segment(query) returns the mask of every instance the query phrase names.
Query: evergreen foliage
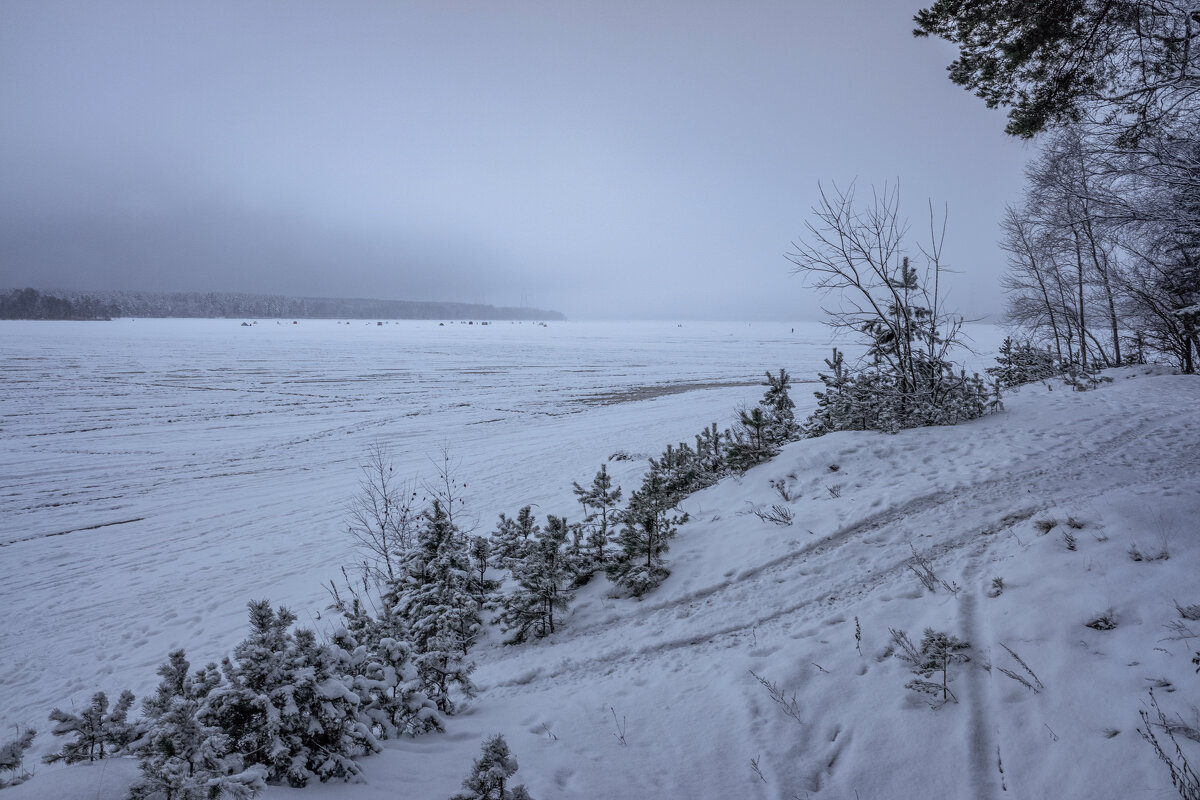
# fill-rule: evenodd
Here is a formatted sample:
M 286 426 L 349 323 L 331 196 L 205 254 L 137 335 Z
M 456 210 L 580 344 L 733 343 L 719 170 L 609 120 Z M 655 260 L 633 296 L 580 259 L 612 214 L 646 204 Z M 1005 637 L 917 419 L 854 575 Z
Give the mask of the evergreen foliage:
M 766 388 L 761 405 L 766 411 L 769 422 L 768 437 L 773 444 L 779 445 L 798 439 L 800 430 L 794 415 L 795 403 L 790 399 L 791 376 L 781 367 L 778 376 L 766 371 Z
M 405 641 L 388 636 L 373 638 L 374 627 L 366 633 L 369 643 L 361 643 L 346 629 L 335 631 L 331 644 L 337 658 L 342 679 L 358 697 L 361 713 L 369 725 L 373 734 L 382 739 L 405 735 L 414 736 L 428 732 L 443 730 L 443 721 L 436 705 L 425 692 L 424 684 L 415 665 L 411 646 Z
M 568 608 L 571 595 L 569 588 L 573 575 L 567 549 L 572 528 L 565 519 L 550 515 L 546 525 L 526 549 L 524 558 L 512 566 L 516 590 L 502 599 L 503 611 L 498 619 L 506 631 L 514 633 L 505 644 L 523 643 L 530 635 L 541 638 L 555 631 L 555 613 L 564 613 Z
M 282 607 L 274 612 L 266 600 L 249 603 L 251 632 L 222 663 L 223 683 L 213 689 L 200 715 L 201 723 L 219 728 L 230 740 L 231 750 L 244 754 L 248 763 L 265 765 L 269 782 L 285 782 L 294 787 L 304 786 L 312 776 L 324 781 L 331 778 L 356 779 L 361 771 L 352 755 L 379 749 L 374 736 L 359 717 L 360 698 L 336 675 L 337 657 L 331 648 L 318 642 L 313 632 L 303 629 L 290 631 L 296 615 Z
M 907 682 L 906 688 L 934 696 L 944 703 L 949 699 L 958 700 L 948 686 L 948 673 L 950 664 L 970 661 L 964 651 L 970 649 L 970 644 L 950 634 L 926 628 L 919 648 L 915 647 L 904 631 L 890 630 L 896 655 L 909 663 L 912 671 L 921 677 Z M 941 675 L 940 683 L 927 680 L 937 673 Z
M 56 736 L 75 735 L 75 740 L 66 743 L 60 751 L 44 757 L 45 763 L 64 762 L 68 764 L 84 761 L 91 762 L 120 752 L 132 740 L 134 729 L 127 721 L 127 714 L 135 698 L 131 692 L 124 690 L 110 712 L 107 694 L 98 691 L 93 697 L 89 706 L 77 715 L 54 708 L 48 718 L 55 723 L 50 732 Z
M 469 539 L 468 555 L 472 563 L 472 570 L 470 582 L 470 589 L 480 609 L 490 606 L 492 602 L 492 598 L 502 582 L 486 577 L 493 550 L 491 541 L 486 536 L 474 536 Z
M 602 567 L 609 559 L 609 548 L 615 525 L 615 518 L 621 498 L 621 486 L 614 487 L 605 464 L 601 464 L 599 471 L 595 474 L 591 486 L 586 488 L 577 482 L 573 483 L 574 492 L 584 510 L 584 523 L 587 529 L 586 540 L 586 547 L 594 569 Z
M 16 738 L 0 743 L 0 772 L 8 773 L 7 777 L 0 777 L 0 789 L 21 783 L 28 778 L 29 774 L 23 769 L 23 761 L 25 753 L 31 746 L 37 734 L 36 729 L 27 728 L 23 731 L 18 729 Z
M 977 376 L 968 376 L 947 360 L 961 336 L 962 319 L 942 309 L 942 242 L 931 214 L 930 241 L 923 250 L 928 265 L 920 273 L 902 253 L 908 224 L 901 219 L 898 188 L 872 193 L 873 199 L 860 209 L 852 187 L 829 194 L 822 190 L 820 203 L 813 209 L 814 220 L 807 223 L 807 239 L 796 242 L 788 258 L 816 290 L 838 293 L 842 310 L 829 312 L 829 325 L 857 336 L 867 347 L 862 367 L 849 370 L 837 351 L 827 364 L 834 374 L 819 376 L 827 388 L 817 393 L 818 409 L 804 424 L 804 434 L 815 437 L 834 430 L 896 430 L 918 426 L 954 424 L 999 408 L 999 397 Z
M 1049 3 L 1036 0 L 937 0 L 916 14 L 914 36 L 938 36 L 958 46 L 960 54 L 948 67 L 950 79 L 983 99 L 989 108 L 1009 106 L 1007 133 L 1027 139 L 1046 129 L 1091 117 L 1119 127 L 1124 139 L 1133 143 L 1159 126 L 1166 112 L 1186 103 L 1197 87 L 1193 53 L 1200 41 L 1195 4 L 1100 0 L 1061 0 Z
M 642 486 L 631 494 L 627 508 L 621 513 L 620 551 L 608 569 L 609 577 L 633 595 L 639 597 L 661 584 L 670 573 L 665 566 L 663 557 L 669 548 L 669 542 L 677 534 L 677 526 L 687 521 L 687 514 L 679 512 L 677 506 L 681 497 L 668 491 L 667 483 L 660 471 L 652 468 L 644 478 Z
M 1001 388 L 1010 388 L 1031 382 L 1044 380 L 1061 372 L 1053 355 L 1047 350 L 1034 347 L 1029 341 L 1014 343 L 1010 337 L 1006 337 L 1000 347 L 996 358 L 997 366 L 985 369 L 997 382 Z
M 254 797 L 265 788 L 266 769 L 261 763 L 246 768 L 243 756 L 231 750 L 232 740 L 218 728 L 200 721 L 201 710 L 212 690 L 222 683 L 222 675 L 214 663 L 189 675 L 190 666 L 182 649 L 169 654 L 167 662 L 160 666 L 158 674 L 162 679 L 154 695 L 143 703 L 142 734 L 131 748 L 139 757 L 141 774 L 130 790 L 130 800 L 159 797 L 169 800 L 206 800 L 217 796 L 236 800 Z
M 461 785 L 466 791 L 453 796 L 450 800 L 533 800 L 522 784 L 509 788 L 507 782 L 518 769 L 517 759 L 511 755 L 506 741 L 502 735 L 498 734 L 483 740 L 481 757 L 475 760 L 471 772 Z
M 727 442 L 726 461 L 732 469 L 738 472 L 744 472 L 755 465 L 768 460 L 779 452 L 773 437 L 773 422 L 761 407 L 757 406 L 749 410 L 741 409 L 736 424 L 728 433 Z
M 536 536 L 540 530 L 532 513 L 532 507 L 528 505 L 520 509 L 516 518 L 508 518 L 501 512 L 497 528 L 492 537 L 493 543 L 493 564 L 499 568 L 509 568 L 512 563 L 521 559 L 527 546 Z
M 439 499 L 435 499 L 424 513 L 416 544 L 403 563 L 401 577 L 390 589 L 383 601 L 393 606 L 393 613 L 404 621 L 405 637 L 413 648 L 415 662 L 428 696 L 432 698 L 442 713 L 453 713 L 455 706 L 449 695 L 451 685 L 457 685 L 468 697 L 474 693 L 469 676 L 474 666 L 464 660 L 478 634 L 481 623 L 479 608 L 471 591 L 472 567 L 469 559 L 467 538 L 451 521 Z

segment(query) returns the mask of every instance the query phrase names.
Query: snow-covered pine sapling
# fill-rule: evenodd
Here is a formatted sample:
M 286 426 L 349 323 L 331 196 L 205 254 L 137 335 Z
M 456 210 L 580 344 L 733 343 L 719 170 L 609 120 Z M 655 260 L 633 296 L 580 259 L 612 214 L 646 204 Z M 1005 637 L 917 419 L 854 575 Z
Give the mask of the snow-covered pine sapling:
M 584 521 L 588 529 L 586 540 L 592 561 L 596 568 L 602 567 L 608 559 L 608 550 L 614 529 L 615 515 L 619 508 L 622 490 L 620 486 L 614 486 L 605 464 L 601 464 L 599 471 L 595 475 L 591 485 L 585 488 L 577 482 L 573 482 L 573 490 L 584 511 Z
M 108 698 L 104 692 L 97 692 L 92 698 L 90 705 L 78 715 L 69 713 L 54 707 L 48 718 L 55 723 L 50 732 L 56 736 L 75 735 L 74 741 L 66 743 L 59 752 L 47 755 L 43 759 L 47 764 L 62 761 L 68 764 L 84 761 L 91 762 L 119 752 L 132 740 L 134 728 L 127 720 L 127 715 L 135 696 L 125 689 L 110 712 Z
M 506 631 L 514 633 L 505 644 L 515 644 L 525 641 L 530 634 L 540 638 L 555 632 L 555 612 L 561 614 L 567 610 L 571 596 L 569 588 L 572 574 L 565 550 L 571 527 L 564 518 L 548 515 L 546 526 L 528 546 L 523 561 L 513 563 L 513 578 L 517 585 L 516 590 L 501 599 L 503 610 L 498 619 Z
M 713 421 L 708 428 L 702 429 L 701 433 L 696 435 L 695 457 L 698 469 L 712 482 L 727 474 L 730 468 L 726 458 L 726 444 L 725 437 L 719 432 L 717 424 Z
M 493 595 L 501 585 L 501 581 L 487 578 L 487 573 L 493 548 L 490 540 L 485 536 L 472 536 L 469 543 L 468 553 L 473 565 L 473 570 L 470 583 L 472 592 L 480 609 L 487 607 L 491 604 Z
M 645 474 L 642 486 L 631 494 L 628 506 L 621 513 L 620 518 L 623 525 L 619 540 L 621 551 L 608 567 L 609 578 L 638 598 L 661 584 L 671 572 L 665 567 L 663 555 L 669 550 L 669 542 L 676 534 L 679 525 L 687 521 L 688 515 L 677 510 L 679 497 L 668 492 L 663 477 L 654 469 Z
M 374 631 L 364 631 L 366 639 L 362 644 L 345 628 L 335 631 L 330 642 L 338 661 L 342 679 L 359 698 L 362 716 L 367 720 L 373 734 L 384 740 L 401 735 L 416 736 L 427 732 L 443 730 L 442 719 L 436 705 L 425 693 L 423 683 L 414 663 L 412 647 L 404 640 L 389 637 L 372 638 Z
M 926 627 L 919 650 L 903 630 L 890 629 L 895 655 L 910 664 L 910 669 L 920 677 L 906 682 L 906 688 L 934 696 L 936 701 L 931 706 L 938 708 L 949 700 L 958 701 L 949 687 L 949 666 L 953 663 L 962 663 L 970 660 L 964 651 L 970 649 L 970 643 L 944 632 L 935 631 Z M 941 683 L 927 679 L 940 673 Z
M 249 602 L 251 632 L 222 663 L 223 683 L 211 690 L 198 716 L 203 723 L 217 728 L 231 739 L 248 763 L 265 765 L 269 782 L 301 787 L 314 777 L 323 781 L 333 778 L 354 779 L 362 774 L 353 756 L 380 749 L 368 726 L 360 720 L 361 700 L 338 675 L 338 657 L 332 648 L 318 642 L 312 630 L 290 630 L 296 616 L 284 607 L 272 611 L 268 600 Z
M 513 563 L 521 560 L 528 545 L 540 531 L 532 511 L 532 506 L 528 505 L 520 509 L 516 518 L 509 518 L 501 512 L 496 531 L 492 534 L 493 548 L 493 566 L 504 569 L 511 569 Z
M 729 435 L 726 459 L 732 469 L 742 474 L 755 465 L 768 460 L 779 451 L 772 433 L 774 424 L 770 416 L 757 406 L 752 409 L 739 408 L 738 418 Z
M 475 760 L 471 772 L 461 784 L 466 791 L 452 796 L 449 800 L 533 800 L 523 785 L 508 787 L 507 782 L 518 769 L 518 763 L 515 757 L 511 755 L 506 741 L 502 735 L 497 734 L 482 741 L 481 756 Z
M 162 678 L 157 691 L 143 703 L 142 733 L 131 748 L 139 758 L 140 776 L 130 788 L 129 799 L 168 798 L 175 800 L 205 800 L 214 796 L 239 800 L 254 797 L 265 788 L 266 768 L 259 763 L 246 768 L 244 755 L 234 749 L 236 743 L 220 729 L 202 720 L 200 712 L 208 696 L 223 680 L 215 663 L 191 673 L 183 650 L 175 650 L 156 673 Z
M 471 568 L 467 538 L 450 519 L 439 499 L 434 499 L 424 513 L 415 544 L 402 565 L 400 578 L 386 599 L 391 602 L 396 616 L 405 620 L 406 637 L 414 648 L 414 660 L 425 684 L 427 694 L 434 699 L 442 713 L 453 713 L 454 704 L 449 695 L 451 685 L 456 685 L 469 696 L 474 692 L 469 677 L 473 667 L 464 660 L 478 634 L 481 624 L 479 609 L 470 591 Z
M 992 578 L 991 587 L 987 593 L 987 597 L 994 598 L 999 597 L 1003 592 L 1005 588 L 1004 579 L 998 576 Z
M 0 778 L 0 788 L 21 783 L 28 779 L 29 773 L 23 769 L 23 760 L 25 752 L 29 749 L 37 733 L 36 729 L 27 728 L 23 731 L 17 726 L 15 739 L 0 743 L 0 773 L 9 773 L 5 776 Z
M 791 378 L 782 367 L 777 375 L 766 372 L 766 388 L 761 405 L 766 410 L 769 421 L 768 432 L 773 444 L 778 445 L 793 441 L 799 437 L 799 426 L 795 420 L 794 413 L 795 405 L 789 395 Z

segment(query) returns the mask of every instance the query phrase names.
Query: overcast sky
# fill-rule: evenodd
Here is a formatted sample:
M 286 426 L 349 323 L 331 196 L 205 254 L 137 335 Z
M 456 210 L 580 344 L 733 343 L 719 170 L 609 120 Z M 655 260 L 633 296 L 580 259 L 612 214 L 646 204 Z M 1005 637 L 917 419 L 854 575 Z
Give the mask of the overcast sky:
M 820 182 L 880 184 L 897 180 L 915 230 L 926 224 L 926 202 L 949 203 L 948 259 L 956 269 L 950 302 L 969 315 L 999 311 L 1003 256 L 995 244 L 1001 209 L 1016 199 L 1029 147 L 1003 136 L 1004 117 L 946 80 L 951 46 L 911 37 L 911 17 L 923 0 L 740 2 L 263 2 L 141 3 L 8 0 L 0 10 L 0 286 L 220 291 L 522 304 L 560 310 L 572 318 L 802 319 L 817 316 L 819 303 L 790 272 L 783 255 L 809 215 Z

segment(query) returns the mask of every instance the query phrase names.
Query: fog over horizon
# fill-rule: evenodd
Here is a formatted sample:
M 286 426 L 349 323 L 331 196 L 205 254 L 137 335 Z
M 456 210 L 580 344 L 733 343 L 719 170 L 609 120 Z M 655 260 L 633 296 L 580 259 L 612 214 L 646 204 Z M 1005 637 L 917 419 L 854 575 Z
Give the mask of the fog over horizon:
M 1028 146 L 1003 135 L 1004 118 L 945 78 L 953 47 L 911 37 L 912 15 L 923 4 L 857 0 L 834 4 L 626 2 L 575 4 L 216 2 L 194 5 L 47 1 L 6 3 L 0 48 L 0 287 L 217 292 L 525 305 L 563 312 L 570 319 L 820 319 L 822 300 L 793 276 L 784 254 L 802 231 L 819 188 L 856 182 L 862 194 L 899 180 L 915 258 L 920 231 L 928 229 L 928 205 L 950 208 L 945 254 L 951 269 L 949 305 L 969 317 L 999 316 L 1004 257 L 996 243 L 1002 208 L 1018 196 Z

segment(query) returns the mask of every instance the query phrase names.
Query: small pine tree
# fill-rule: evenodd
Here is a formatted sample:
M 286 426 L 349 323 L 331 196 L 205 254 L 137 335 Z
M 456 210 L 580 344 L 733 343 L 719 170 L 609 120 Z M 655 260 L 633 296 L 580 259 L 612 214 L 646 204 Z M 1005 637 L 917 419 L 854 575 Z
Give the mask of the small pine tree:
M 768 371 L 766 375 L 766 388 L 761 405 L 766 409 L 769 425 L 768 434 L 773 445 L 780 445 L 795 440 L 800 432 L 794 416 L 795 405 L 789 395 L 791 378 L 782 367 L 777 375 L 773 375 Z
M 611 542 L 615 513 L 619 507 L 622 491 L 620 486 L 613 487 L 613 482 L 607 471 L 606 465 L 602 463 L 600 469 L 596 474 L 590 487 L 584 488 L 577 482 L 573 483 L 574 492 L 584 510 L 584 522 L 588 527 L 586 542 L 593 563 L 596 568 L 603 566 L 608 560 L 608 548 Z
M 376 736 L 383 739 L 393 738 L 402 734 L 414 736 L 429 732 L 443 730 L 443 721 L 435 703 L 425 694 L 423 682 L 414 662 L 413 650 L 407 642 L 388 637 L 373 641 L 369 647 L 358 642 L 348 630 L 342 628 L 333 635 L 331 644 L 338 659 L 342 679 L 358 696 L 362 714 Z
M 436 498 L 424 514 L 416 544 L 403 563 L 400 577 L 384 600 L 393 604 L 395 614 L 406 621 L 406 638 L 413 646 L 416 664 L 429 696 L 434 699 L 441 713 L 453 713 L 454 705 L 449 694 L 451 684 L 456 685 L 469 696 L 474 692 L 469 677 L 473 667 L 464 660 L 478 634 L 481 624 L 479 609 L 470 590 L 472 571 L 466 537 L 453 523 Z
M 568 588 L 572 577 L 571 566 L 566 551 L 571 528 L 565 519 L 551 515 L 547 519 L 547 525 L 527 549 L 524 560 L 513 565 L 513 576 L 518 588 L 502 599 L 503 611 L 498 620 L 508 632 L 515 632 L 505 644 L 515 644 L 523 641 L 531 634 L 539 638 L 553 633 L 555 629 L 555 613 L 567 611 L 571 595 Z
M 1010 337 L 1006 337 L 999 348 L 995 366 L 986 368 L 985 372 L 996 380 L 1001 388 L 1010 388 L 1051 377 L 1060 371 L 1052 354 L 1047 350 L 1042 350 L 1033 346 L 1030 342 L 1016 343 Z
M 473 565 L 473 569 L 470 582 L 470 590 L 481 610 L 492 605 L 493 596 L 502 583 L 497 580 L 488 578 L 487 573 L 493 550 L 491 541 L 485 536 L 472 536 L 469 542 L 468 554 Z
M 532 513 L 532 507 L 528 505 L 520 509 L 515 519 L 509 518 L 502 513 L 496 530 L 493 535 L 493 563 L 497 568 L 508 569 L 513 561 L 519 561 L 522 557 L 525 548 L 540 530 Z
M 778 452 L 772 437 L 772 421 L 760 406 L 747 411 L 743 408 L 739 413 L 739 419 L 733 430 L 729 433 L 726 458 L 731 468 L 739 472 L 744 472 L 755 465 L 768 460 Z
M 55 707 L 48 716 L 55 724 L 50 733 L 56 736 L 75 735 L 75 740 L 65 744 L 61 751 L 44 756 L 45 763 L 54 763 L 61 760 L 68 764 L 86 760 L 91 762 L 120 752 L 133 738 L 133 727 L 125 720 L 134 700 L 134 695 L 125 689 L 110 713 L 108 709 L 109 702 L 105 692 L 97 692 L 92 698 L 90 705 L 78 715 L 71 714 Z
M 248 762 L 266 765 L 268 782 L 285 782 L 294 787 L 304 786 L 312 777 L 354 779 L 362 773 L 352 756 L 380 748 L 359 715 L 359 698 L 335 675 L 337 656 L 308 630 L 290 631 L 296 615 L 282 606 L 275 612 L 265 600 L 249 603 L 251 632 L 222 663 L 225 682 L 210 693 L 200 721 L 221 729 L 232 741 L 234 750 L 244 753 Z
M 222 682 L 222 676 L 214 663 L 189 675 L 190 666 L 182 649 L 170 653 L 167 661 L 156 672 L 162 679 L 154 695 L 143 703 L 143 733 L 130 747 L 139 757 L 140 777 L 130 788 L 130 800 L 160 797 L 170 800 L 206 800 L 215 796 L 240 800 L 257 796 L 265 787 L 266 769 L 261 764 L 245 768 L 242 754 L 231 750 L 233 741 L 219 729 L 201 722 L 201 709 L 210 693 Z
M 678 513 L 677 505 L 680 498 L 668 493 L 662 476 L 654 469 L 646 474 L 642 486 L 631 495 L 629 504 L 621 514 L 623 525 L 619 540 L 621 551 L 609 567 L 609 577 L 618 584 L 626 588 L 635 596 L 640 596 L 661 584 L 671 572 L 665 567 L 663 557 L 669 548 L 669 542 L 676 535 L 678 525 L 687 521 L 687 513 Z
M 8 777 L 0 777 L 0 788 L 20 784 L 30 776 L 23 768 L 23 760 L 25 752 L 29 749 L 37 734 L 36 729 L 28 728 L 22 731 L 18 727 L 16 738 L 0 744 L 0 772 L 8 772 Z
M 518 762 L 510 753 L 507 743 L 502 735 L 498 734 L 483 740 L 481 758 L 475 759 L 472 770 L 462 784 L 466 791 L 453 796 L 450 800 L 532 800 L 523 784 L 509 788 L 506 783 L 518 769 Z
M 944 632 L 935 631 L 931 628 L 926 628 L 919 649 L 914 646 L 903 631 L 891 630 L 896 655 L 910 664 L 912 671 L 922 677 L 907 682 L 906 688 L 935 696 L 940 695 L 940 704 L 952 698 L 957 704 L 957 699 L 948 687 L 948 673 L 950 664 L 970 661 L 964 651 L 970 649 L 970 643 Z M 926 680 L 936 673 L 942 674 L 940 683 Z
M 700 434 L 696 434 L 696 444 L 695 451 L 697 464 L 702 473 L 708 476 L 708 482 L 713 483 L 728 473 L 729 467 L 726 461 L 726 446 L 725 437 L 718 430 L 717 423 L 713 422 L 709 427 L 702 430 Z

